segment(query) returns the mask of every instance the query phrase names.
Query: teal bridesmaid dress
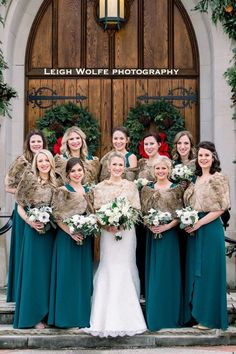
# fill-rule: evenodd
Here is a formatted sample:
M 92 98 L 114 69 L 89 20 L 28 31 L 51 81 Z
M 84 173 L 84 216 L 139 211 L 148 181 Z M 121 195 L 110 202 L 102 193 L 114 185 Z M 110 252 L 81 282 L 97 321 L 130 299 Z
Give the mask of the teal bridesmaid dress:
M 225 242 L 223 226 L 220 218 L 217 219 L 203 226 L 197 230 L 194 236 L 187 236 L 186 277 L 184 308 L 185 322 L 189 322 L 193 318 L 202 325 L 212 328 L 218 328 L 226 330 L 228 326 L 227 311 L 226 288 L 226 271 L 225 248 Z M 207 214 L 202 212 L 199 214 L 200 218 Z
M 18 213 L 17 209 L 18 207 L 17 203 L 15 203 L 13 222 L 11 233 L 10 253 L 9 260 L 8 284 L 7 287 L 7 302 L 16 302 L 17 287 L 19 270 L 20 259 L 22 247 L 25 223 Z
M 19 272 L 18 286 L 16 300 L 16 305 L 13 328 L 29 328 L 33 327 L 47 317 L 49 309 L 49 295 L 50 285 L 51 267 L 54 238 L 54 231 L 52 228 L 44 234 L 40 234 L 34 229 L 27 224 L 25 224 Z
M 87 237 L 84 241 L 83 245 L 77 245 L 75 241 L 66 233 L 62 229 L 58 228 L 54 248 L 52 264 L 51 286 L 50 293 L 50 303 L 48 320 L 48 324 L 51 325 L 62 328 L 83 327 L 88 327 L 90 323 L 91 302 L 92 290 L 93 273 L 92 252 L 91 237 Z M 66 185 L 66 187 L 69 191 L 74 192 L 74 190 L 70 185 Z
M 180 326 L 180 322 L 182 299 L 182 291 L 180 266 L 179 243 L 178 236 L 176 228 L 173 228 L 163 233 L 163 238 L 159 239 L 154 239 L 153 233 L 148 230 L 147 232 L 146 255 L 146 292 L 146 318 L 148 330 L 155 331 L 165 328 L 176 328 Z

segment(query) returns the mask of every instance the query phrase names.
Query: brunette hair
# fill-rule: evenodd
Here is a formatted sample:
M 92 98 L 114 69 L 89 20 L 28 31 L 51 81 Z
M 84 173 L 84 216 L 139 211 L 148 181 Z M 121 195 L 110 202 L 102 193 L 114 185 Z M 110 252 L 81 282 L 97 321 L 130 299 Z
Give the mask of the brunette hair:
M 154 138 L 159 145 L 161 142 L 161 138 L 158 133 L 152 132 L 148 132 L 150 133 L 146 133 L 143 138 L 143 142 L 146 138 L 150 137 L 154 137 Z
M 129 137 L 129 133 L 127 128 L 123 126 L 120 126 L 113 128 L 112 132 L 112 136 L 116 131 L 119 131 L 123 133 L 128 139 Z
M 181 131 L 176 134 L 174 140 L 174 146 L 172 150 L 172 156 L 173 160 L 177 161 L 181 161 L 181 158 L 177 150 L 177 144 L 180 138 L 186 135 L 189 138 L 190 142 L 190 150 L 188 158 L 191 160 L 195 158 L 196 156 L 196 151 L 193 137 L 191 133 L 189 131 L 185 130 L 183 131 Z
M 51 167 L 49 174 L 49 178 L 48 182 L 55 187 L 57 187 L 57 183 L 55 171 L 55 162 L 53 156 L 49 150 L 43 149 L 42 150 L 36 153 L 33 160 L 32 165 L 32 169 L 34 173 L 37 177 L 40 177 L 39 172 L 37 165 L 37 161 L 39 154 L 44 154 L 48 159 L 50 163 Z
M 30 146 L 30 140 L 33 135 L 36 135 L 41 137 L 43 142 L 43 149 L 47 149 L 47 141 L 43 133 L 39 130 L 35 129 L 35 130 L 30 131 L 26 136 L 24 143 L 24 148 L 23 153 L 25 157 L 30 163 L 32 162 L 34 157 L 34 153 L 31 151 Z
M 66 130 L 63 136 L 60 151 L 62 154 L 66 154 L 68 158 L 69 156 L 70 158 L 71 154 L 70 150 L 68 146 L 68 142 L 70 134 L 74 132 L 80 136 L 82 140 L 82 145 L 80 151 L 80 158 L 84 161 L 85 161 L 88 155 L 88 150 L 86 142 L 86 136 L 84 132 L 78 127 L 76 126 L 72 126 Z
M 212 152 L 213 157 L 213 161 L 211 166 L 210 169 L 210 174 L 214 174 L 215 172 L 219 172 L 221 171 L 220 162 L 218 155 L 216 151 L 214 143 L 213 143 L 209 141 L 201 141 L 197 146 L 197 155 L 198 155 L 200 148 L 206 149 Z M 197 176 L 201 176 L 202 174 L 202 170 L 198 162 L 198 158 L 197 156 L 196 163 L 196 169 L 195 173 Z
M 67 161 L 66 168 L 66 174 L 68 175 L 72 168 L 77 164 L 79 164 L 82 168 L 84 173 L 85 173 L 85 169 L 83 163 L 81 159 L 77 157 L 73 157 L 71 158 Z

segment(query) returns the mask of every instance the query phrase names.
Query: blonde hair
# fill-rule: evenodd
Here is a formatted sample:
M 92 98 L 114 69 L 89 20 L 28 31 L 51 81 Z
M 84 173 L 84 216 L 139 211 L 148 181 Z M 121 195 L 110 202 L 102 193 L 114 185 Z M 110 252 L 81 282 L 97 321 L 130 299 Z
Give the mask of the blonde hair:
M 70 150 L 68 146 L 68 142 L 70 134 L 74 132 L 80 136 L 82 140 L 82 145 L 80 151 L 80 158 L 84 161 L 85 161 L 88 155 L 88 150 L 86 142 L 86 136 L 84 132 L 78 127 L 77 126 L 73 126 L 69 128 L 65 131 L 65 132 L 62 139 L 62 142 L 60 150 L 61 154 L 66 154 L 67 158 L 72 157 L 71 154 Z
M 125 165 L 125 159 L 124 155 L 119 152 L 114 151 L 112 152 L 111 152 L 108 158 L 108 164 L 110 165 L 111 162 L 114 157 L 116 157 L 121 158 L 124 162 Z
M 177 150 L 177 144 L 180 138 L 184 136 L 186 136 L 189 138 L 190 142 L 190 148 L 189 157 L 188 155 L 189 160 L 193 160 L 196 156 L 196 150 L 194 146 L 194 140 L 192 135 L 189 131 L 185 130 L 177 133 L 174 139 L 174 146 L 172 152 L 172 156 L 173 160 L 177 161 L 181 161 L 180 155 L 179 154 Z
M 36 153 L 33 160 L 32 165 L 32 169 L 35 175 L 39 178 L 40 178 L 39 169 L 38 171 L 37 163 L 37 159 L 39 155 L 40 154 L 44 154 L 48 159 L 50 163 L 51 167 L 49 174 L 49 178 L 48 181 L 52 186 L 57 187 L 57 183 L 55 171 L 55 162 L 53 156 L 49 150 L 43 149 L 42 150 Z
M 168 179 L 171 175 L 172 169 L 172 161 L 166 156 L 164 156 L 160 155 L 156 160 L 154 165 L 153 167 L 155 171 L 156 166 L 161 163 L 162 163 L 167 167 L 168 171 Z

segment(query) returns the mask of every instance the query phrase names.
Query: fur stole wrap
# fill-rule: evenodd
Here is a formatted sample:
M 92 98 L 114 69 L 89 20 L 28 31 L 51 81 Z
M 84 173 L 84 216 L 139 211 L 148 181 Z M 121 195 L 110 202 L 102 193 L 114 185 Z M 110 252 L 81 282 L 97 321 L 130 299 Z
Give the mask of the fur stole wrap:
M 93 157 L 93 159 L 91 160 L 87 160 L 83 161 L 83 163 L 85 170 L 85 176 L 83 182 L 83 183 L 87 183 L 90 184 L 97 181 L 97 178 L 99 170 L 99 160 L 97 157 Z M 60 176 L 64 183 L 68 182 L 67 181 L 66 170 L 66 165 L 68 160 L 61 156 L 62 155 L 57 155 L 54 157 L 55 165 L 55 169 L 56 173 Z
M 184 202 L 186 206 L 190 206 L 194 209 L 198 211 L 208 212 L 212 211 L 225 210 L 229 208 L 230 206 L 229 181 L 227 176 L 225 176 L 218 172 L 216 172 L 201 184 L 197 180 L 195 184 L 191 183 L 184 193 Z
M 88 194 L 84 195 L 66 190 L 63 187 L 58 189 L 54 192 L 52 204 L 53 214 L 56 221 L 63 221 L 64 219 L 72 216 L 78 214 L 80 215 L 86 213 L 90 213 L 92 212 L 90 204 L 90 199 Z
M 93 190 L 94 198 L 94 207 L 97 211 L 101 206 L 110 202 L 115 198 L 119 196 L 125 196 L 128 200 L 131 206 L 134 208 L 139 210 L 141 208 L 140 204 L 139 193 L 137 188 L 134 182 L 129 181 L 125 179 L 124 179 L 119 183 L 113 183 L 109 180 L 105 180 L 102 182 L 96 185 Z
M 145 178 L 150 181 L 155 182 L 154 167 L 150 165 L 148 165 L 148 159 L 143 158 L 138 161 L 138 178 Z
M 177 187 L 165 189 L 160 189 L 156 190 L 147 186 L 144 186 L 141 191 L 141 205 L 143 214 L 146 215 L 151 208 L 164 212 L 170 212 L 173 218 L 176 218 L 176 210 L 183 208 L 183 198 L 184 188 L 180 185 L 175 186 Z
M 26 169 L 30 170 L 29 169 L 31 168 L 31 165 L 24 155 L 22 155 L 16 158 L 16 159 L 11 165 L 8 172 L 6 182 L 7 180 L 7 186 L 10 188 L 17 188 L 18 184 L 19 184 L 22 177 Z
M 16 193 L 16 202 L 24 207 L 27 206 L 33 206 L 38 207 L 44 205 L 51 205 L 52 198 L 54 189 L 54 187 L 48 183 L 44 183 L 30 170 L 26 170 L 18 186 Z

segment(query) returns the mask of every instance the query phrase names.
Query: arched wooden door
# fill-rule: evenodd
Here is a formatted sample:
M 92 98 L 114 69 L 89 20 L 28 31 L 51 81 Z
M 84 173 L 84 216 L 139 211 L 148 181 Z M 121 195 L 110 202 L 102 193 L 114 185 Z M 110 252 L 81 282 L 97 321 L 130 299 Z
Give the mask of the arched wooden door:
M 130 17 L 128 23 L 118 32 L 111 36 L 100 28 L 94 17 L 94 10 L 95 0 L 45 0 L 41 7 L 33 24 L 28 41 L 26 57 L 26 89 L 27 93 L 26 108 L 26 131 L 32 129 L 37 118 L 43 115 L 45 107 L 66 102 L 65 96 L 85 95 L 86 99 L 82 102 L 96 118 L 99 122 L 102 134 L 100 150 L 97 154 L 103 155 L 110 147 L 110 139 L 112 127 L 122 124 L 131 108 L 139 102 L 150 102 L 158 96 L 167 96 L 171 94 L 178 97 L 173 98 L 173 104 L 178 106 L 185 118 L 186 128 L 190 130 L 197 141 L 199 128 L 198 90 L 199 84 L 199 69 L 198 50 L 195 35 L 188 16 L 180 0 L 127 0 L 130 4 Z M 74 73 L 65 75 L 56 68 L 70 69 L 77 68 L 89 68 L 93 69 L 104 68 L 138 68 L 179 69 L 178 75 L 124 75 L 81 76 Z M 50 96 L 53 92 L 61 98 L 56 101 L 48 99 L 40 100 L 35 97 L 38 93 L 44 96 Z M 76 98 L 69 101 L 76 102 Z M 50 72 L 49 68 L 56 69 Z

